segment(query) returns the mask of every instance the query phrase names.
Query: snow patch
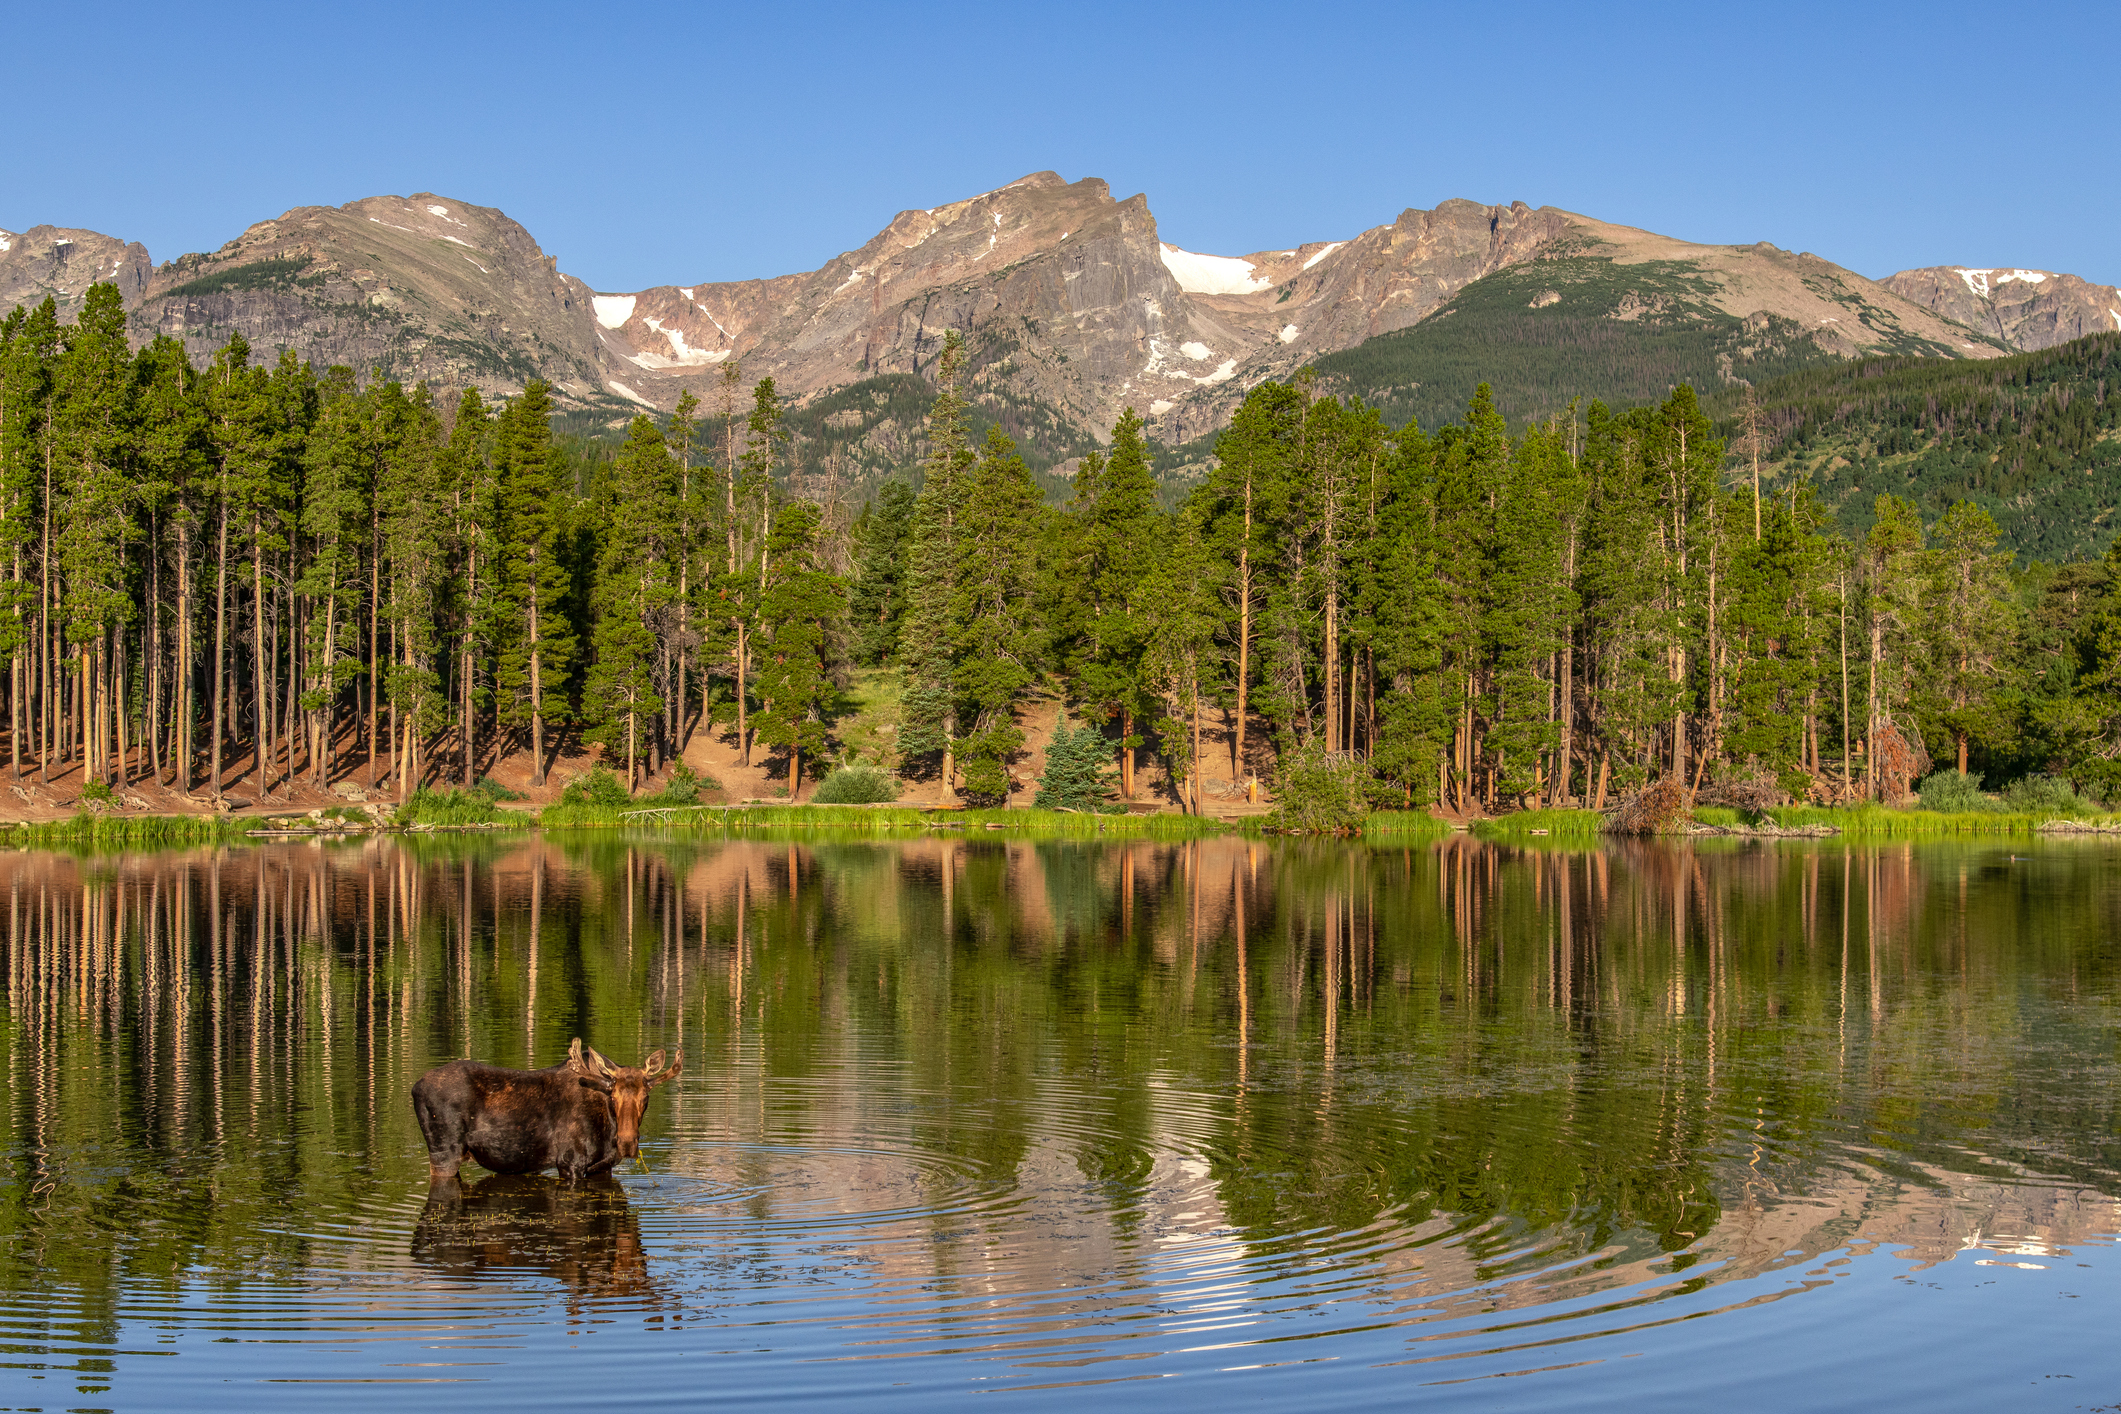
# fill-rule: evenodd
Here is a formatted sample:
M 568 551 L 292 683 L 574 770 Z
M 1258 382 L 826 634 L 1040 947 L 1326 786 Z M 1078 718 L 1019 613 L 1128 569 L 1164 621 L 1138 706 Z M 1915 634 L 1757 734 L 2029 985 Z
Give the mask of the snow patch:
M 1285 345 L 1291 343 L 1298 337 L 1299 327 L 1293 324 L 1287 324 L 1279 331 L 1278 338 Z
M 1308 258 L 1303 264 L 1301 268 L 1307 270 L 1318 264 L 1343 246 L 1346 242 L 1334 242 L 1325 246 Z
M 868 272 L 858 266 L 850 276 L 832 291 L 832 295 L 837 295 L 864 278 Z
M 2045 273 L 2031 270 L 1991 268 L 1962 268 L 1957 271 L 1971 293 L 1983 298 L 1991 297 L 1991 284 L 1998 286 L 2015 280 L 2037 286 L 2049 278 Z
M 645 368 L 694 367 L 718 363 L 730 357 L 730 350 L 713 351 L 696 348 L 689 345 L 682 330 L 664 327 L 659 319 L 644 316 L 642 323 L 651 330 L 664 336 L 672 346 L 672 356 L 668 358 L 645 350 L 633 357 L 633 361 Z
M 454 236 L 445 234 L 441 238 L 444 240 L 464 246 L 469 249 L 478 249 L 468 242 Z
M 690 287 L 678 287 L 678 292 L 689 302 L 696 302 L 694 299 L 694 288 Z
M 1059 238 L 1059 241 L 1065 242 L 1064 241 L 1069 238 L 1070 232 L 1064 231 Z
M 0 254 L 11 250 L 12 243 L 16 233 L 0 231 Z
M 2117 332 L 2121 332 L 2121 309 L 2116 309 L 2110 308 L 2109 312 L 2115 323 Z
M 1171 409 L 1175 405 L 1169 400 L 1158 399 L 1153 401 L 1150 406 L 1151 416 L 1159 416 Z
M 624 397 L 646 407 L 653 408 L 654 404 L 637 393 L 629 387 L 615 379 L 607 380 L 607 386 Z
M 1272 287 L 1272 281 L 1253 277 L 1254 265 L 1240 258 L 1215 256 L 1189 252 L 1167 244 L 1160 244 L 1161 258 L 1181 289 L 1187 293 L 1232 295 L 1253 293 Z
M 637 301 L 634 295 L 596 295 L 591 299 L 598 324 L 607 329 L 615 329 L 621 326 L 632 316 Z
M 1225 360 L 1213 373 L 1194 379 L 1199 384 L 1205 386 L 1215 385 L 1234 377 L 1237 369 L 1236 359 Z
M 491 272 L 474 260 L 472 260 L 470 256 L 462 256 L 463 259 L 472 264 L 484 274 L 490 274 Z
M 69 246 L 75 243 L 65 237 L 55 240 L 55 248 Z
M 1187 342 L 1180 345 L 1180 352 L 1190 359 L 1198 361 L 1211 357 L 1213 351 L 1207 346 L 1198 342 Z

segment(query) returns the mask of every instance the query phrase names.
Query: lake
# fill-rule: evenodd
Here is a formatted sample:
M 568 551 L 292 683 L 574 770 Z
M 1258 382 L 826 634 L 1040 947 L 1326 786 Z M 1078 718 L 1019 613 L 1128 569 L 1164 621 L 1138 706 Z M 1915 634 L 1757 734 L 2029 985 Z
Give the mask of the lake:
M 1005 1394 L 1004 1410 L 1108 1400 L 1182 1407 L 2085 1409 L 2121 1406 L 2113 1323 L 2121 1293 L 2121 851 L 2096 841 L 1647 843 L 1532 851 L 1458 838 L 1406 848 L 1245 840 L 1094 845 L 927 833 L 903 840 L 601 834 L 387 839 L 139 854 L 5 854 L 7 1175 L 0 1210 L 0 1404 L 57 1411 L 442 1406 L 458 1409 L 842 1404 L 914 1410 Z M 650 1102 L 639 1161 L 581 1187 L 466 1168 L 462 1189 L 431 1196 L 408 1089 L 429 1066 L 464 1055 L 522 1068 L 559 1062 L 576 1035 L 624 1065 L 681 1046 L 685 1070 Z

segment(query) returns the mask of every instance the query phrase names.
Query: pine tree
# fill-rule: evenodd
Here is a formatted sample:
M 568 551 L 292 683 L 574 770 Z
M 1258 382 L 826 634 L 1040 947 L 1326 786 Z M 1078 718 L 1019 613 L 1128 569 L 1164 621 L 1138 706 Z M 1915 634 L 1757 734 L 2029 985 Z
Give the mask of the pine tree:
M 1061 574 L 1067 589 L 1053 597 L 1059 613 L 1058 629 L 1067 642 L 1066 663 L 1078 695 L 1097 721 L 1119 721 L 1121 798 L 1133 798 L 1141 719 L 1157 710 L 1156 695 L 1144 676 L 1144 659 L 1154 616 L 1147 599 L 1151 569 L 1159 552 L 1156 490 L 1140 416 L 1128 407 L 1113 430 L 1110 456 L 1088 456 L 1075 478 L 1074 497 L 1069 508 L 1071 552 Z
M 990 428 L 979 458 L 964 475 L 957 525 L 959 552 L 948 615 L 955 628 L 948 679 L 958 732 L 955 742 L 968 797 L 990 802 L 1005 801 L 1010 785 L 1008 763 L 1023 740 L 1013 712 L 1043 660 L 1044 640 L 1037 614 L 1037 543 L 1042 521 L 1042 499 L 1011 439 L 997 427 Z
M 567 607 L 571 582 L 565 551 L 573 498 L 554 473 L 549 387 L 543 380 L 530 380 L 522 396 L 508 406 L 496 423 L 494 456 L 505 539 L 500 569 L 503 602 L 512 619 L 496 674 L 503 726 L 527 733 L 533 785 L 544 785 L 548 764 L 547 731 L 568 717 L 566 690 L 578 645 Z
M 2018 604 L 2008 576 L 2012 555 L 1995 551 L 2001 533 L 1990 515 L 1972 502 L 1956 502 L 1936 526 L 1928 566 L 1929 637 L 1935 652 L 1929 681 L 1941 703 L 1940 721 L 1955 743 L 1957 770 L 1968 771 L 1972 739 L 2001 747 L 2010 728 L 2009 715 L 1997 695 L 2018 633 Z
M 656 641 L 649 624 L 669 586 L 655 555 L 658 520 L 674 480 L 673 465 L 662 435 L 645 413 L 633 418 L 625 445 L 597 487 L 597 509 L 602 538 L 595 581 L 593 658 L 583 686 L 587 739 L 625 755 L 628 791 L 638 787 L 643 725 L 662 707 L 654 675 Z
M 1907 783 L 1888 773 L 1897 770 L 1885 739 L 1888 731 L 1904 737 L 1895 714 L 1907 696 L 1913 635 L 1920 621 L 1922 528 L 1917 510 L 1909 501 L 1883 494 L 1875 501 L 1875 522 L 1866 540 L 1863 564 L 1863 608 L 1869 636 L 1865 737 L 1867 794 L 1883 801 Z
M 969 476 L 976 461 L 966 429 L 967 407 L 958 389 L 965 359 L 961 337 L 950 330 L 936 365 L 938 393 L 926 423 L 929 451 L 913 516 L 904 619 L 899 637 L 899 656 L 906 669 L 900 744 L 903 766 L 914 773 L 933 768 L 939 773 L 941 802 L 948 803 L 953 794 L 956 686 L 954 675 L 959 653 L 958 577 L 964 539 L 958 522 Z
M 815 759 L 825 748 L 826 733 L 822 715 L 831 692 L 828 658 L 835 628 L 845 612 L 844 584 L 818 566 L 819 507 L 807 501 L 783 507 L 767 547 L 768 580 L 761 602 L 761 665 L 757 688 L 763 704 L 757 718 L 760 741 L 789 753 L 789 798 L 800 796 L 805 755 Z
M 301 530 L 310 547 L 310 556 L 296 587 L 309 603 L 308 671 L 300 704 L 307 718 L 312 782 L 323 786 L 335 775 L 335 706 L 363 666 L 355 629 L 366 589 L 365 564 L 375 493 L 372 477 L 375 459 L 367 398 L 355 387 L 351 369 L 333 368 L 322 381 L 318 417 L 305 451 L 305 496 L 300 510 Z
M 1136 681 L 1158 708 L 1156 727 L 1162 755 L 1172 771 L 1174 787 L 1184 781 L 1181 797 L 1191 814 L 1205 814 L 1205 785 L 1202 755 L 1203 714 L 1207 700 L 1221 690 L 1217 642 L 1224 629 L 1221 571 L 1210 552 L 1203 522 L 1209 507 L 1197 501 L 1168 519 L 1159 538 L 1162 551 L 1140 581 L 1139 620 L 1147 629 Z

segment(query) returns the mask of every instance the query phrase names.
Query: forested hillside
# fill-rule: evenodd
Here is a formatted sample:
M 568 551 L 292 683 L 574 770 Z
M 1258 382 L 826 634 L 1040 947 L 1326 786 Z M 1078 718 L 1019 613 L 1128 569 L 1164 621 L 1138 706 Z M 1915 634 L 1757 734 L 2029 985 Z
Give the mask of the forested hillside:
M 0 324 L 0 632 L 10 773 L 82 770 L 91 785 L 149 778 L 216 795 L 233 760 L 248 753 L 265 788 L 382 773 L 402 794 L 427 781 L 473 781 L 500 756 L 527 752 L 541 774 L 562 739 L 596 742 L 632 781 L 709 728 L 781 763 L 794 793 L 840 753 L 835 726 L 850 663 L 895 664 L 904 681 L 902 730 L 889 766 L 950 796 L 990 802 L 1008 794 L 1032 694 L 1053 691 L 1112 754 L 1118 795 L 1137 794 L 1140 753 L 1159 756 L 1190 809 L 1254 772 L 1281 788 L 1471 812 L 1614 799 L 1654 783 L 1743 799 L 1897 797 L 1934 764 L 2008 777 L 2054 771 L 2107 796 L 2121 793 L 2121 613 L 2115 558 L 2019 571 L 1983 504 L 1875 494 L 1863 535 L 1843 535 L 1816 488 L 1728 479 L 1726 443 L 1687 385 L 1652 404 L 1512 427 L 1486 386 L 1434 434 L 1328 393 L 1313 375 L 1251 388 L 1198 486 L 1164 509 L 1143 422 L 1130 411 L 1079 464 L 1064 504 L 1051 504 L 1003 425 L 974 421 L 965 345 L 948 335 L 918 432 L 899 383 L 824 416 L 847 430 L 888 409 L 906 452 L 865 511 L 829 472 L 794 472 L 790 418 L 771 378 L 746 387 L 732 361 L 707 399 L 632 420 L 623 444 L 590 458 L 568 454 L 541 382 L 505 404 L 280 360 L 260 368 L 237 336 L 196 369 L 172 339 L 129 351 L 116 290 L 98 285 L 68 326 L 50 302 Z M 2035 362 L 1990 390 L 1983 435 L 2101 437 L 2113 421 L 2104 375 L 2061 398 Z M 1768 400 L 1794 437 L 1846 397 Z M 1229 759 L 1202 759 L 1207 722 L 1229 722 Z M 1925 415 L 1975 425 L 1945 396 Z
M 1378 406 L 1393 427 L 1416 421 L 1429 429 L 1457 419 L 1479 384 L 1490 386 L 1496 407 L 1514 427 L 1562 413 L 1574 402 L 1602 400 L 1615 407 L 1659 400 L 1682 383 L 1713 390 L 1736 380 L 1755 383 L 1809 367 L 1838 365 L 1843 359 L 1795 321 L 1765 312 L 1739 317 L 1717 306 L 1718 286 L 1701 268 L 1683 261 L 1616 262 L 1604 256 L 1573 255 L 1513 265 L 1470 284 L 1424 322 L 1318 358 L 1314 364 L 1331 389 Z M 1958 351 L 1882 326 L 1876 337 L 1912 352 L 1952 355 Z M 1851 320 L 1875 312 L 1857 307 Z
M 1930 520 L 1961 500 L 1980 505 L 2000 526 L 2003 544 L 2026 558 L 2057 562 L 2101 556 L 2116 534 L 2121 488 L 2121 333 L 2106 332 L 2034 353 L 1979 362 L 1893 357 L 1802 371 L 1760 385 L 1757 394 L 1763 476 L 1775 487 L 1809 486 L 1851 536 L 1868 532 L 1880 493 L 1907 498 Z M 1745 452 L 1747 404 L 1742 394 L 1724 393 L 1715 400 L 1722 430 Z

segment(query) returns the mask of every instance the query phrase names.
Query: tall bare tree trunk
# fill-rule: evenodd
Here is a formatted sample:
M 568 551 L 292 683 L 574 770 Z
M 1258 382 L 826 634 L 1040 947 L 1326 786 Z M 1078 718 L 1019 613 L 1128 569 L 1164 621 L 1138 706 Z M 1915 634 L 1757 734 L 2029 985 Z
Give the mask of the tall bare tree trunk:
M 213 797 L 218 800 L 223 794 L 223 765 L 226 683 L 224 668 L 226 661 L 226 621 L 228 532 L 225 488 L 219 513 L 214 674 L 213 735 L 211 780 Z

